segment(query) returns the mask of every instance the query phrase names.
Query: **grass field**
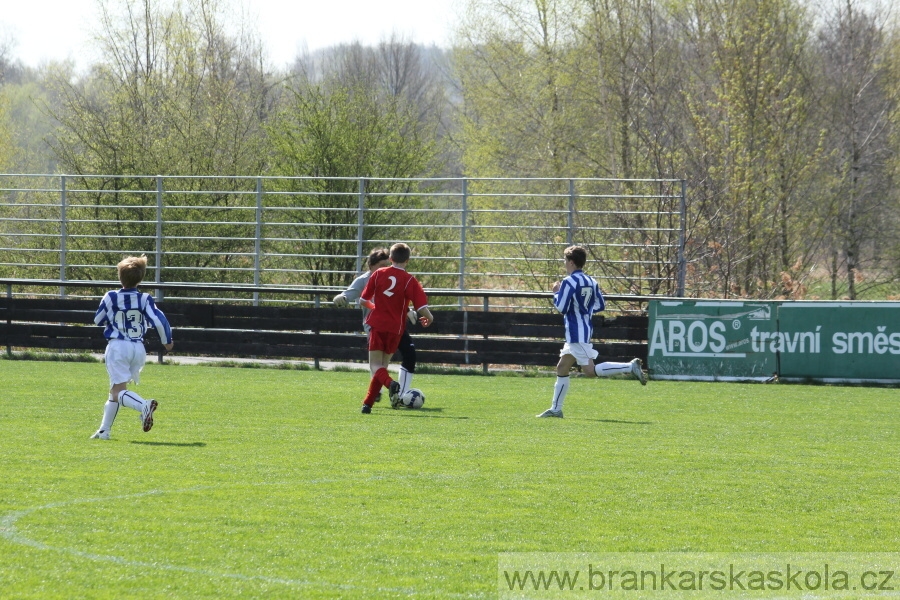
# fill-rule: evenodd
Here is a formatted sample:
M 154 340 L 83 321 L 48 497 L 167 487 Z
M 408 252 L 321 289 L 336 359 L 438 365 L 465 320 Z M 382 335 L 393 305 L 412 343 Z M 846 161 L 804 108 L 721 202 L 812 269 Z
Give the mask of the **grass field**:
M 103 364 L 0 360 L 0 598 L 497 598 L 499 552 L 705 552 L 900 551 L 900 403 L 897 389 L 659 382 L 643 387 L 631 380 L 573 380 L 562 420 L 533 418 L 548 406 L 554 379 L 417 374 L 415 382 L 428 396 L 422 411 L 393 411 L 382 401 L 368 417 L 358 410 L 369 377 L 363 372 L 331 372 L 148 365 L 136 391 L 161 403 L 152 432 L 141 433 L 136 411 L 121 409 L 110 442 L 87 439 L 99 425 L 107 380 Z

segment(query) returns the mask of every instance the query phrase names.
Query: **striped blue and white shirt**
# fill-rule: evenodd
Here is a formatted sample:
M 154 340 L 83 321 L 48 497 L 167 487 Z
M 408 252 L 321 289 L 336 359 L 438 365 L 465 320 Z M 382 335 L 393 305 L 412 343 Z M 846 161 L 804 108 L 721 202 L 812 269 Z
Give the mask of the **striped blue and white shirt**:
M 94 322 L 98 325 L 105 326 L 104 335 L 107 340 L 119 339 L 139 342 L 143 341 L 143 337 L 150 325 L 155 327 L 163 344 L 172 343 L 172 334 L 170 325 L 164 313 L 156 306 L 151 294 L 139 292 L 136 288 L 123 289 L 116 291 L 110 291 L 105 294 L 95 315 Z
M 591 318 L 594 313 L 605 309 L 605 301 L 596 281 L 581 270 L 575 270 L 562 281 L 559 289 L 554 295 L 553 301 L 556 308 L 563 316 L 565 327 L 565 341 L 571 343 L 591 343 L 592 333 L 592 325 Z

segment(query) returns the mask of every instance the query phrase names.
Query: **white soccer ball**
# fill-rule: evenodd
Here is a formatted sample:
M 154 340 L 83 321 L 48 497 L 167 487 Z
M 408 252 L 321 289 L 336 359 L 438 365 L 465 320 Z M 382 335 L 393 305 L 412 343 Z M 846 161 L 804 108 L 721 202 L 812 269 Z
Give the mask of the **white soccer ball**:
M 400 396 L 400 403 L 404 408 L 417 409 L 423 406 L 425 399 L 424 393 L 419 389 L 415 388 L 411 388 Z

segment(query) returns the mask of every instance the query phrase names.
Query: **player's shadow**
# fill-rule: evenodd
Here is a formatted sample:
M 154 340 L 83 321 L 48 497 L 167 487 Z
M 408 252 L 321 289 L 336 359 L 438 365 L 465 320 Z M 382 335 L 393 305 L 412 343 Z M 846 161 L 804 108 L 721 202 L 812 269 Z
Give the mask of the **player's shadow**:
M 581 419 L 573 419 L 571 420 L 590 421 L 595 422 L 615 424 L 634 425 L 653 425 L 655 422 L 647 421 L 633 421 L 610 419 L 595 419 L 583 418 Z
M 134 440 L 130 443 L 135 444 L 154 446 L 162 446 L 185 447 L 205 447 L 207 443 L 203 442 L 188 442 L 184 443 L 170 442 L 139 441 L 134 441 Z
M 400 409 L 387 414 L 391 414 L 422 418 L 438 418 L 449 419 L 466 420 L 470 418 L 467 416 L 453 416 L 437 414 L 442 412 L 444 408 L 438 407 L 423 407 L 416 409 Z

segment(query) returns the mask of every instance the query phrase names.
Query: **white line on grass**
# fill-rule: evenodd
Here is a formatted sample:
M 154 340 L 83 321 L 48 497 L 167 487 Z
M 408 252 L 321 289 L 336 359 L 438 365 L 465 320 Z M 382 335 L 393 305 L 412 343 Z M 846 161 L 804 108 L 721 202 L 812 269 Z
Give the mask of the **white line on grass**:
M 79 499 L 42 505 L 8 513 L 0 519 L 0 536 L 8 541 L 40 550 L 60 552 L 94 561 L 107 562 L 125 566 L 148 568 L 244 581 L 254 581 L 298 587 L 321 587 L 351 590 L 358 590 L 362 589 L 381 592 L 388 592 L 414 596 L 420 593 L 415 590 L 399 588 L 386 588 L 380 587 L 373 590 L 359 586 L 254 575 L 213 571 L 186 566 L 134 560 L 118 556 L 97 554 L 83 551 L 73 548 L 53 546 L 27 537 L 17 530 L 16 522 L 22 518 L 39 511 L 60 508 L 77 504 L 95 503 L 137 498 L 155 495 L 185 493 L 217 488 L 213 486 L 198 486 L 174 490 L 154 490 L 138 493 L 103 498 Z M 445 596 L 464 597 L 474 597 L 469 594 L 445 594 Z M 427 595 L 433 595 L 434 591 L 430 590 Z

